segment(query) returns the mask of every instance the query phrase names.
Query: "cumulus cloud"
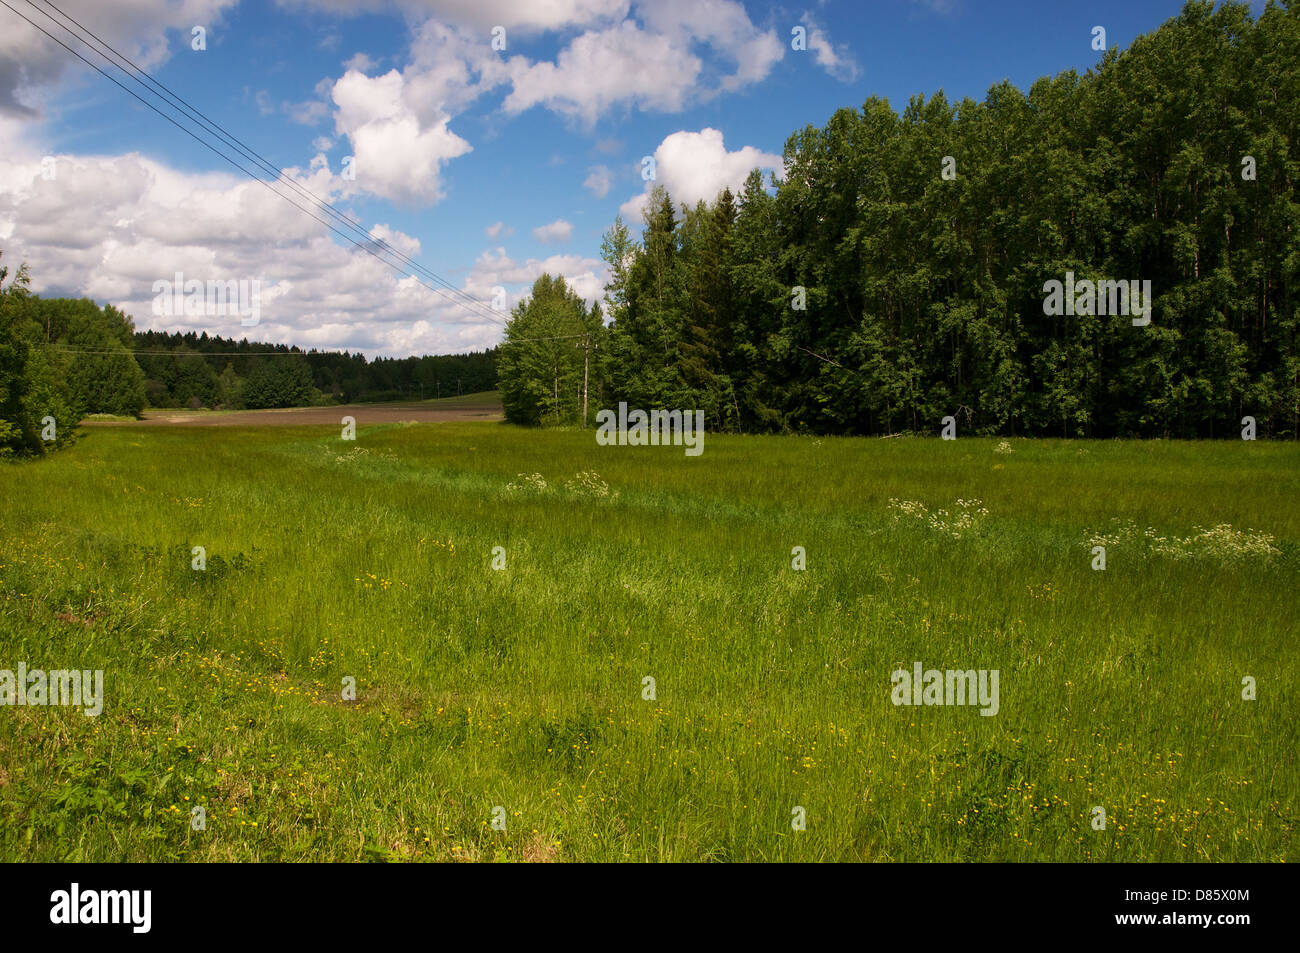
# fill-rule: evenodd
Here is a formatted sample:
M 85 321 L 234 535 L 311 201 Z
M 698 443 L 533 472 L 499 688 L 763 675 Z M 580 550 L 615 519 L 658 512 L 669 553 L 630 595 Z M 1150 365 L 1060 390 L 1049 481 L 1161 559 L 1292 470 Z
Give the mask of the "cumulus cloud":
M 627 16 L 629 0 L 473 0 L 279 0 L 281 7 L 322 9 L 338 15 L 347 16 L 397 10 L 413 20 L 433 17 L 480 29 L 485 33 L 493 26 L 499 25 L 528 34 L 621 19 Z
M 237 0 L 137 0 L 127 3 L 104 3 L 100 0 L 63 0 L 58 7 L 149 72 L 159 67 L 179 46 L 168 30 L 180 30 L 187 38 L 193 25 L 202 25 L 210 30 L 220 23 L 223 12 L 237 4 Z M 4 27 L 0 32 L 0 115 L 34 117 L 38 111 L 32 100 L 39 101 L 45 88 L 61 80 L 70 65 L 81 71 L 84 67 L 31 25 L 5 10 Z M 53 21 L 32 7 L 18 5 L 25 16 L 56 36 L 63 33 L 55 24 L 64 22 L 52 13 Z
M 190 330 L 312 347 L 360 350 L 370 354 L 435 353 L 488 347 L 499 341 L 505 317 L 493 318 L 399 275 L 363 250 L 336 242 L 326 228 L 257 183 L 223 173 L 181 173 L 140 155 L 52 157 L 53 179 L 43 176 L 40 149 L 16 135 L 6 139 L 12 146 L 0 160 L 0 244 L 7 262 L 28 262 L 37 294 L 87 296 L 123 308 L 141 329 Z M 152 313 L 153 282 L 173 279 L 176 272 L 200 281 L 258 280 L 261 284 L 261 322 L 255 329 L 241 326 L 239 316 L 157 316 Z M 466 276 L 460 288 L 486 305 L 492 288 L 514 274 L 522 281 L 541 273 L 544 263 L 515 264 L 500 256 L 488 256 Z M 370 228 L 370 250 L 383 254 L 383 244 L 415 258 L 420 242 L 384 223 Z M 320 161 L 307 170 L 291 169 L 286 172 L 323 198 L 337 198 L 330 190 L 337 181 Z M 594 264 L 578 259 L 546 262 L 545 267 L 595 281 Z
M 481 296 L 489 297 L 494 286 L 516 286 L 517 290 L 509 296 L 511 307 L 527 294 L 533 282 L 543 273 L 564 277 L 567 284 L 590 305 L 603 298 L 607 270 L 601 260 L 574 254 L 550 256 L 544 259 L 530 258 L 521 263 L 509 257 L 501 247 L 484 252 L 477 260 L 466 283 L 466 289 Z
M 444 162 L 472 151 L 469 142 L 450 130 L 447 115 L 420 115 L 402 74 L 393 69 L 382 76 L 372 78 L 351 70 L 333 86 L 332 96 L 337 107 L 335 130 L 350 140 L 354 157 L 355 178 L 345 191 L 349 194 L 363 191 L 406 204 L 421 205 L 434 203 L 442 197 L 441 172 Z
M 522 3 L 517 0 L 422 0 L 416 5 L 428 9 L 432 15 L 484 27 L 500 25 L 527 33 L 578 26 L 605 21 L 620 20 L 627 16 L 629 5 L 628 0 L 530 0 Z
M 582 186 L 587 189 L 597 198 L 604 198 L 610 191 L 613 181 L 613 177 L 610 169 L 602 164 L 589 168 L 589 173 Z
M 508 80 L 506 64 L 479 35 L 431 19 L 419 25 L 413 38 L 411 62 L 401 71 L 394 69 L 374 77 L 350 68 L 329 90 L 335 105 L 335 132 L 350 139 L 357 175 L 344 194 L 368 193 L 406 204 L 429 206 L 443 197 L 441 173 L 446 162 L 473 150 L 469 142 L 450 129 L 450 120 L 485 92 Z
M 537 241 L 544 243 L 560 243 L 569 241 L 572 236 L 573 228 L 572 224 L 562 219 L 547 224 L 533 229 L 532 234 Z
M 783 58 L 785 50 L 784 42 L 772 31 L 761 31 L 751 22 L 743 5 L 735 0 L 650 0 L 641 4 L 638 9 L 648 27 L 685 45 L 693 41 L 705 41 L 736 65 L 735 73 L 722 77 L 720 85 L 724 91 L 732 91 L 765 78 L 775 64 Z
M 507 237 L 514 234 L 514 228 L 506 226 L 504 222 L 499 221 L 485 228 L 485 234 L 490 238 L 495 239 L 499 237 Z
M 760 81 L 783 55 L 784 46 L 774 32 L 757 29 L 738 0 L 661 0 L 636 7 L 643 23 L 628 17 L 629 3 L 609 0 L 558 0 L 513 6 L 491 0 L 475 0 L 416 3 L 398 4 L 410 16 L 437 14 L 458 25 L 431 17 L 415 25 L 410 63 L 377 76 L 366 75 L 373 62 L 363 54 L 352 57 L 344 74 L 326 91 L 335 108 L 335 133 L 350 140 L 356 175 L 343 190 L 344 195 L 367 193 L 410 205 L 432 205 L 443 197 L 442 171 L 449 161 L 472 151 L 471 143 L 451 129 L 451 121 L 484 94 L 507 86 L 502 108 L 510 116 L 537 105 L 589 126 L 611 109 L 627 106 L 672 113 L 683 109 L 693 100 Z M 482 30 L 465 25 L 478 19 L 496 24 L 524 23 L 543 30 L 586 25 L 550 62 L 493 51 Z M 691 47 L 706 44 L 719 60 L 734 62 L 734 71 L 715 78 Z M 589 170 L 584 185 L 598 198 L 608 194 L 613 179 L 603 165 Z M 308 125 L 320 119 L 320 110 L 307 102 L 292 107 L 292 118 Z M 328 0 L 302 0 L 299 4 L 347 11 Z M 388 6 L 376 0 L 373 10 Z
M 561 50 L 555 62 L 528 63 L 522 56 L 510 60 L 512 88 L 503 105 L 508 113 L 520 113 L 537 104 L 590 125 L 613 105 L 621 103 L 669 113 L 681 110 L 694 90 L 703 65 L 699 58 L 667 36 L 643 30 L 630 19 L 610 29 L 585 32 Z
M 537 104 L 590 126 L 611 108 L 622 105 L 663 112 L 678 112 L 694 99 L 706 99 L 720 91 L 733 91 L 764 79 L 784 54 L 784 45 L 775 32 L 758 30 L 738 0 L 658 0 L 637 4 L 642 24 L 630 18 L 604 29 L 589 29 L 572 40 L 553 61 L 530 62 L 518 56 L 509 61 L 511 91 L 503 104 L 508 113 L 520 113 Z M 714 78 L 691 47 L 701 43 L 735 66 L 735 72 Z
M 706 128 L 698 132 L 680 131 L 668 135 L 655 150 L 656 179 L 648 182 L 643 193 L 630 199 L 621 206 L 620 211 L 626 221 L 643 222 L 642 209 L 654 185 L 663 184 L 676 205 L 683 203 L 693 206 L 699 201 L 712 202 L 723 188 L 728 187 L 735 193 L 739 192 L 749 172 L 754 168 L 781 171 L 784 165 L 781 157 L 748 145 L 731 153 L 726 150 L 722 133 L 714 128 Z

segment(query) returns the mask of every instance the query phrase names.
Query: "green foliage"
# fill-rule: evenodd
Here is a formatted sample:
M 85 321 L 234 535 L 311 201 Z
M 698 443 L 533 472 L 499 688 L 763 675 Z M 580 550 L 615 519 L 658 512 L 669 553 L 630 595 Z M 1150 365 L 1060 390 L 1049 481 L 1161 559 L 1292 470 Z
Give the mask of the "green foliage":
M 503 408 L 508 421 L 529 425 L 583 422 L 584 378 L 590 376 L 588 348 L 600 350 L 604 328 L 599 307 L 588 310 L 582 299 L 561 278 L 543 274 L 535 281 L 529 297 L 515 307 L 497 356 Z M 588 399 L 588 417 L 600 408 L 591 407 Z
M 146 404 L 144 375 L 130 351 L 134 339 L 131 319 L 111 305 L 100 308 L 92 301 L 84 299 L 45 299 L 34 297 L 29 300 L 28 314 L 33 343 L 48 348 L 52 367 L 67 387 L 70 400 L 78 415 L 103 414 L 138 416 Z
M 26 264 L 20 266 L 12 281 L 6 287 L 7 267 L 0 265 L 0 457 L 37 455 L 64 445 L 73 439 L 80 416 L 73 396 L 59 373 L 61 369 L 49 351 L 35 345 L 34 323 L 31 316 L 34 299 L 28 294 L 29 276 Z M 48 439 L 52 422 L 54 438 Z
M 311 370 L 305 359 L 297 355 L 283 357 L 265 358 L 254 364 L 244 384 L 243 391 L 243 404 L 250 409 L 276 408 L 311 405 L 316 392 L 313 385 Z
M 620 220 L 607 235 L 609 343 L 599 367 L 610 399 L 648 406 L 704 409 L 711 430 L 790 430 L 846 434 L 936 430 L 944 416 L 957 415 L 965 432 L 1103 436 L 1237 436 L 1243 416 L 1255 416 L 1262 436 L 1300 433 L 1300 5 L 1270 3 L 1256 20 L 1245 4 L 1192 1 L 1177 16 L 1121 53 L 1111 50 L 1095 71 L 1039 79 L 1026 93 L 1000 82 L 980 101 L 915 96 L 900 115 L 877 97 L 797 132 L 786 142 L 784 177 L 769 192 L 756 169 L 740 194 L 677 212 L 661 187 L 650 196 L 642 241 L 633 244 Z M 1044 282 L 1076 278 L 1150 281 L 1155 300 L 1149 326 L 1134 327 L 1128 316 L 1045 316 Z M 1244 177 L 1246 156 L 1253 157 L 1257 176 Z

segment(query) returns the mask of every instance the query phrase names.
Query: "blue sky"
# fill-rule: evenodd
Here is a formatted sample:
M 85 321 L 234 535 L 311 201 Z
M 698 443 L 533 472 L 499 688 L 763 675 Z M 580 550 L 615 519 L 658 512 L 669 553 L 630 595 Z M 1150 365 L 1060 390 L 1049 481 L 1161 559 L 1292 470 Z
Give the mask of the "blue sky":
M 645 184 L 639 160 L 653 154 L 662 184 L 690 203 L 742 178 L 751 165 L 776 165 L 788 134 L 875 95 L 901 110 L 917 92 L 981 99 L 989 86 L 1006 78 L 1023 90 L 1038 77 L 1097 63 L 1091 29 L 1104 26 L 1108 45 L 1122 47 L 1179 12 L 1179 0 L 887 0 L 770 5 L 734 0 L 353 0 L 127 0 L 113 6 L 85 0 L 54 0 L 58 6 L 147 68 L 153 76 L 293 176 L 479 301 L 504 288 L 510 306 L 542 270 L 563 273 L 590 300 L 601 294 L 600 237 L 620 211 L 633 218 Z M 140 328 L 185 330 L 394 355 L 476 349 L 499 341 L 501 320 L 454 304 L 394 274 L 245 177 L 0 7 L 0 251 L 30 264 L 36 289 L 45 294 L 85 295 L 126 308 Z M 179 271 L 189 279 L 258 279 L 263 290 L 258 327 L 246 328 L 232 315 L 154 315 L 152 284 Z M 808 50 L 790 49 L 795 26 L 805 27 Z M 192 50 L 193 26 L 203 26 L 206 49 Z M 492 30 L 504 26 L 505 50 L 492 50 Z M 57 34 L 24 0 L 10 2 Z M 340 175 L 352 155 L 355 178 Z

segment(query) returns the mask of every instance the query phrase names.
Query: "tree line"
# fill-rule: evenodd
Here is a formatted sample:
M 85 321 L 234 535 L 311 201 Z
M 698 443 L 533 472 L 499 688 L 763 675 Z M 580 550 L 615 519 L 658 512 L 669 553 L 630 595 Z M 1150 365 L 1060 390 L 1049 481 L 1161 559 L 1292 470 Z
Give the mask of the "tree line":
M 9 267 L 0 263 L 0 456 L 38 454 L 67 444 L 82 419 L 91 415 L 139 416 L 146 407 L 249 409 L 442 397 L 492 390 L 497 386 L 495 352 L 367 360 L 363 354 L 312 350 L 190 333 L 135 332 L 130 317 L 113 306 L 82 299 L 45 299 L 29 294 L 29 270 L 23 264 L 10 276 Z
M 459 354 L 368 359 L 361 353 L 309 350 L 198 334 L 147 331 L 135 333 L 136 358 L 146 376 L 146 394 L 150 407 L 198 406 L 253 409 L 335 402 L 374 402 L 435 398 L 494 390 L 497 384 L 495 350 Z
M 507 418 L 525 424 L 582 422 L 582 395 L 590 394 L 587 418 L 621 400 L 633 406 L 704 410 L 709 430 L 864 434 L 936 431 L 952 415 L 964 433 L 1074 436 L 1238 437 L 1244 416 L 1254 417 L 1260 436 L 1300 436 L 1300 201 L 1300 3 L 1271 1 L 1256 19 L 1242 3 L 1187 2 L 1179 15 L 1088 71 L 1038 79 L 1026 93 L 1003 81 L 981 101 L 915 96 L 900 115 L 879 97 L 791 135 L 780 179 L 752 171 L 738 196 L 726 189 L 712 202 L 678 207 L 661 187 L 651 194 L 639 242 L 617 218 L 601 249 L 609 274 L 602 307 L 588 309 L 560 277 L 543 276 L 514 312 L 498 357 Z M 1153 290 L 1148 320 L 1098 307 L 1084 295 L 1064 312 L 1049 303 L 1052 281 L 1081 290 L 1120 280 Z

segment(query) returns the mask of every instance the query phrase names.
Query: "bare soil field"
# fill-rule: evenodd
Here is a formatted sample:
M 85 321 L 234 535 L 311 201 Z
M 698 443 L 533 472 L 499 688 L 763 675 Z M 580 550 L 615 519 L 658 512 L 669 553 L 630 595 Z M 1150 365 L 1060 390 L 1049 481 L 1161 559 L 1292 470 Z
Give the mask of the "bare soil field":
M 85 421 L 82 426 L 111 427 L 172 426 L 261 427 L 328 425 L 338 426 L 345 415 L 354 417 L 358 425 L 403 422 L 489 421 L 503 419 L 500 402 L 487 397 L 481 401 L 464 401 L 451 404 L 430 402 L 339 405 L 319 407 L 232 411 L 157 409 L 146 411 L 140 421 Z

